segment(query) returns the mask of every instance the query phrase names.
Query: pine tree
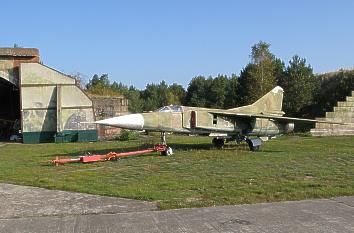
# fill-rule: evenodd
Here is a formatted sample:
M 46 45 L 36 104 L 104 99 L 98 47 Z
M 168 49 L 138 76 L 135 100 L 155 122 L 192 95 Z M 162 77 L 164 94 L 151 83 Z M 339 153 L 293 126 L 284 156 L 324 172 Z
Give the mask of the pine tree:
M 207 97 L 209 105 L 208 107 L 215 108 L 223 108 L 226 96 L 226 91 L 228 83 L 228 79 L 227 76 L 221 75 L 219 75 L 213 79 L 211 79 L 210 91 L 208 93 Z
M 320 85 L 320 81 L 314 76 L 312 67 L 306 64 L 306 58 L 301 58 L 296 54 L 289 63 L 289 65 L 286 69 L 284 76 L 279 80 L 279 84 L 283 87 L 285 92 L 283 104 L 283 108 L 287 115 L 292 116 L 302 116 L 301 110 L 308 106 L 314 104 L 314 96 L 318 93 Z
M 225 98 L 224 105 L 223 107 L 226 109 L 237 107 L 239 105 L 238 90 L 238 85 L 239 85 L 238 81 L 238 77 L 234 74 L 232 74 L 232 77 L 228 80 L 228 84 L 226 88 Z
M 205 107 L 206 107 L 207 103 L 207 98 L 206 100 L 207 95 L 208 87 L 205 77 L 201 76 L 197 76 L 191 80 L 188 86 L 184 105 L 190 106 Z

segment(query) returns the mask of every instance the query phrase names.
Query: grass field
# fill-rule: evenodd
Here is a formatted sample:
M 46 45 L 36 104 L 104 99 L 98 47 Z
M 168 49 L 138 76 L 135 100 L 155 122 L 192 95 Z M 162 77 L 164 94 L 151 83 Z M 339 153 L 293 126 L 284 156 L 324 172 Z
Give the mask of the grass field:
M 151 154 L 133 158 L 127 158 L 116 161 L 87 164 L 69 164 L 57 167 L 50 165 L 46 162 L 52 159 L 57 155 L 82 155 L 88 152 L 104 153 L 110 151 L 125 151 L 134 150 L 140 147 L 144 147 L 144 143 L 151 143 L 151 139 L 128 142 L 108 142 L 28 145 L 16 144 L 10 144 L 0 147 L 0 182 L 28 185 L 54 189 L 66 190 L 96 194 L 156 201 L 161 209 L 218 205 L 295 200 L 346 195 L 354 195 L 354 137 L 328 137 L 324 138 L 306 137 L 283 137 L 265 143 L 260 152 L 250 152 L 245 144 L 241 145 L 231 144 L 223 150 L 213 149 L 210 145 L 211 139 L 206 137 L 180 137 L 172 136 L 168 138 L 171 146 L 175 148 L 173 156 L 167 157 Z

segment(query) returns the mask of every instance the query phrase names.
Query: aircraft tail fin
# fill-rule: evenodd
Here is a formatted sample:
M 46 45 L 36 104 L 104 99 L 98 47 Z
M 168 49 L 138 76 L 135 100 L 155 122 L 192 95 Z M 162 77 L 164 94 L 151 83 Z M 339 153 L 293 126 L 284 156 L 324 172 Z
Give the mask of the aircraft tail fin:
M 275 114 L 279 115 L 283 115 L 282 109 L 283 95 L 284 91 L 283 90 L 280 86 L 277 86 L 274 88 L 262 97 L 252 104 L 253 108 L 258 112 L 263 113 Z
M 229 110 L 236 111 L 243 111 L 253 113 L 262 114 L 279 115 L 283 115 L 285 114 L 282 110 L 283 95 L 284 91 L 283 90 L 280 86 L 277 86 L 274 88 L 262 97 L 255 102 L 253 104 L 237 108 L 231 109 Z

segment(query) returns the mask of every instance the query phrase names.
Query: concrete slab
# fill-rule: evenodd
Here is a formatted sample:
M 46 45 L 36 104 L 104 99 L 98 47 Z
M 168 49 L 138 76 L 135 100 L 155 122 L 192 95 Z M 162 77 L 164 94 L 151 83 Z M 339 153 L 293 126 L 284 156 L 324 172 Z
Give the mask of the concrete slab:
M 45 189 L 41 188 L 7 184 L 0 184 L 0 219 L 13 218 L 60 215 L 96 214 L 109 213 L 118 213 L 142 211 L 153 210 L 157 209 L 156 204 L 152 202 L 141 201 L 121 198 L 109 197 L 79 193 Z
M 346 196 L 342 197 L 337 197 L 332 199 L 334 200 L 345 205 L 349 206 L 354 208 L 354 198 L 350 196 Z
M 27 201 L 25 196 L 18 198 L 18 204 L 26 202 L 33 211 L 18 217 L 0 218 L 0 232 L 106 232 L 228 232 L 345 232 L 354 232 L 354 206 L 354 197 L 341 197 L 329 199 L 324 199 L 248 205 L 225 206 L 158 211 L 152 211 L 147 208 L 136 208 L 134 212 L 125 211 L 121 212 L 117 207 L 117 213 L 108 214 L 97 211 L 93 214 L 78 211 L 73 215 L 69 213 L 58 216 L 31 216 L 36 211 L 44 211 Z M 61 208 L 67 209 L 61 213 L 65 213 L 72 203 L 69 195 Z M 77 201 L 85 203 L 84 199 L 74 199 Z M 12 216 L 20 216 L 12 211 Z M 40 189 L 39 193 L 46 190 Z M 101 205 L 98 201 L 96 205 Z

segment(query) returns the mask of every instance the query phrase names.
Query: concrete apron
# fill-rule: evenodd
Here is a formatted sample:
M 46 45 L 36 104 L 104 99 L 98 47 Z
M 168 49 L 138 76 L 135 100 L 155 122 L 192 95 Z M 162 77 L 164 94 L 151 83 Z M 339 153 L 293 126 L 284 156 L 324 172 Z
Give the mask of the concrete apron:
M 49 216 L 58 215 L 62 216 L 71 215 L 92 214 L 115 213 L 120 213 L 142 211 L 153 210 L 157 209 L 156 204 L 152 202 L 141 201 L 122 198 L 111 197 L 71 192 L 55 190 L 50 190 L 41 188 L 0 183 L 0 219 L 23 218 Z
M 329 199 L 324 199 L 247 205 L 225 206 L 157 211 L 155 203 L 144 202 L 119 198 L 103 197 L 92 195 L 50 190 L 6 184 L 0 184 L 0 232 L 354 232 L 354 197 L 341 197 Z

